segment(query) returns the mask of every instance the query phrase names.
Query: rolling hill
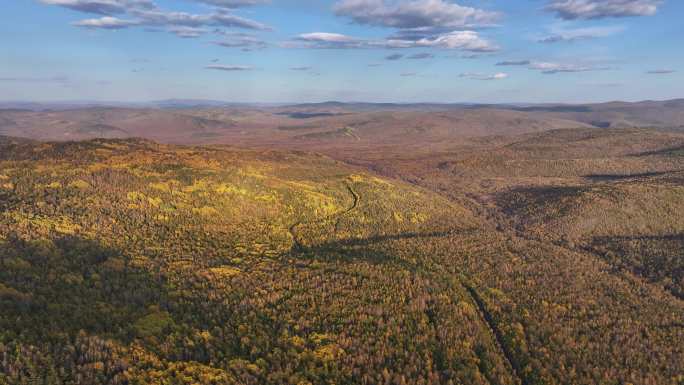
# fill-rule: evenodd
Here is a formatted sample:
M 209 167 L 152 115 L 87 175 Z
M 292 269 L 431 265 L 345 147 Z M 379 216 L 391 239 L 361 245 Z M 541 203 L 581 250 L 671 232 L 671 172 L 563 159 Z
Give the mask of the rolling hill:
M 0 110 L 0 134 L 42 140 L 79 140 L 97 138 L 125 138 L 138 137 L 165 143 L 186 144 L 226 144 L 296 148 L 306 148 L 312 145 L 329 148 L 422 145 L 441 147 L 463 143 L 464 139 L 476 137 L 517 135 L 566 128 L 617 128 L 650 127 L 678 129 L 684 126 L 684 118 L 681 99 L 661 102 L 615 103 L 580 105 L 536 105 L 526 106 L 492 105 L 406 104 L 339 103 L 335 102 L 281 106 L 248 106 L 196 101 L 159 103 L 141 107 L 130 106 L 110 107 L 103 105 L 80 107 L 76 105 L 49 110 L 9 109 Z M 350 136 L 336 134 L 346 129 L 353 129 L 357 144 L 346 139 Z
M 476 140 L 439 151 L 401 152 L 395 146 L 361 150 L 354 157 L 364 168 L 340 161 L 351 154 L 349 148 L 323 148 L 335 158 L 303 151 L 159 144 L 145 139 L 101 139 L 78 142 L 46 142 L 3 137 L 0 141 L 0 372 L 0 383 L 44 383 L 361 384 L 509 384 L 600 383 L 681 384 L 684 302 L 678 297 L 681 286 L 681 174 L 673 170 L 683 162 L 672 146 L 682 134 L 650 130 L 610 130 L 582 128 Z M 624 170 L 651 169 L 661 173 L 606 180 L 585 175 L 593 163 L 597 175 L 608 160 Z M 546 164 L 555 159 L 566 160 L 564 168 Z M 526 172 L 509 173 L 527 160 Z M 589 218 L 595 227 L 582 225 Z

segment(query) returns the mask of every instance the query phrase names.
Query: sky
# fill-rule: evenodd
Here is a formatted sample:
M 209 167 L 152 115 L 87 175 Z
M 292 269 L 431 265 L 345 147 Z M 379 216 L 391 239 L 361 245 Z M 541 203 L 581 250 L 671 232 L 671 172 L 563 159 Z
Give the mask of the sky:
M 684 0 L 258 0 L 1 0 L 0 15 L 0 101 L 108 101 L 135 102 L 168 99 L 204 99 L 253 103 L 314 102 L 331 101 L 477 103 L 573 103 L 621 100 L 627 101 L 684 98 Z

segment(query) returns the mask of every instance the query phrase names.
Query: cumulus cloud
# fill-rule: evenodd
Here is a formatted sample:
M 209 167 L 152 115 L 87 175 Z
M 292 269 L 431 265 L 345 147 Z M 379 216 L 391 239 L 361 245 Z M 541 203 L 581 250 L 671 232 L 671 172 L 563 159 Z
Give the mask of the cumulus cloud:
M 658 75 L 672 74 L 676 72 L 675 70 L 667 69 L 657 69 L 655 70 L 650 70 L 645 73 L 649 74 Z
M 85 28 L 98 29 L 124 29 L 129 27 L 134 26 L 139 24 L 139 22 L 130 20 L 125 20 L 114 17 L 104 16 L 104 17 L 92 19 L 87 19 L 72 23 L 72 25 Z
M 45 4 L 59 6 L 82 12 L 104 15 L 102 18 L 84 20 L 74 23 L 75 26 L 90 28 L 117 29 L 126 28 L 131 26 L 160 27 L 180 37 L 196 37 L 207 32 L 201 29 L 205 27 L 215 27 L 234 28 L 269 31 L 271 27 L 253 20 L 241 17 L 232 13 L 226 8 L 231 8 L 262 3 L 262 0 L 210 0 L 204 1 L 221 7 L 209 13 L 203 14 L 195 14 L 184 12 L 168 11 L 160 9 L 152 0 L 40 0 Z M 125 20 L 113 17 L 116 14 L 127 15 L 134 20 Z
M 432 47 L 450 49 L 457 49 L 476 52 L 491 52 L 496 51 L 500 48 L 488 40 L 483 38 L 475 31 L 454 31 L 429 38 L 425 38 L 415 41 L 416 46 Z
M 154 9 L 156 6 L 152 0 L 40 0 L 43 4 L 59 6 L 76 11 L 101 15 L 108 16 L 125 13 L 132 9 Z
M 59 6 L 81 12 L 105 15 L 110 15 L 125 12 L 127 8 L 125 2 L 118 0 L 41 0 L 42 3 L 46 4 Z
M 359 48 L 363 48 L 367 47 L 368 42 L 345 35 L 336 33 L 320 32 L 309 33 L 301 34 L 295 38 L 295 42 L 290 42 L 283 45 L 287 48 L 302 48 L 325 49 L 338 49 Z
M 515 61 L 503 61 L 496 63 L 496 66 L 523 66 L 530 65 L 532 61 L 528 60 L 519 60 Z
M 488 74 L 476 73 L 463 73 L 459 75 L 459 77 L 464 78 L 466 78 L 476 80 L 502 80 L 508 78 L 509 75 L 505 73 Z
M 395 61 L 403 58 L 405 56 L 402 54 L 390 54 L 392 55 L 385 56 L 385 58 L 383 59 L 390 61 Z
M 340 49 L 363 48 L 431 48 L 450 49 L 477 52 L 493 52 L 500 48 L 488 40 L 483 38 L 476 31 L 455 31 L 431 37 L 422 38 L 418 40 L 404 40 L 394 39 L 368 40 L 356 38 L 349 36 L 335 33 L 317 32 L 299 35 L 294 40 L 300 44 L 290 42 L 283 46 L 290 48 Z
M 622 26 L 604 26 L 602 27 L 594 27 L 570 29 L 558 28 L 553 28 L 551 34 L 540 38 L 537 42 L 546 43 L 569 42 L 580 40 L 584 40 L 605 37 L 611 36 L 620 33 L 626 29 Z
M 417 53 L 407 57 L 407 59 L 419 59 L 417 60 L 424 59 L 429 59 L 434 58 L 434 55 L 429 53 Z
M 402 29 L 431 28 L 448 29 L 469 28 L 494 25 L 499 19 L 501 14 L 471 7 L 463 6 L 443 0 L 342 0 L 335 3 L 334 10 L 337 15 L 349 17 L 356 23 L 370 25 L 389 27 Z
M 157 9 L 151 10 L 134 9 L 130 13 L 140 19 L 142 24 L 156 26 L 177 26 L 194 27 L 211 26 L 228 27 L 258 30 L 272 30 L 269 26 L 255 21 L 237 16 L 222 10 L 208 14 L 192 14 L 184 12 L 168 12 Z
M 585 19 L 599 19 L 613 17 L 646 16 L 654 15 L 662 3 L 662 0 L 551 0 L 546 7 L 546 10 L 554 13 L 559 17 L 566 20 Z
M 255 67 L 240 65 L 223 65 L 213 64 L 215 65 L 211 65 L 205 66 L 205 69 L 224 71 L 230 72 L 235 71 L 247 71 L 255 69 L 253 68 Z
M 493 52 L 499 50 L 498 45 L 487 39 L 474 29 L 487 26 L 494 26 L 501 16 L 499 13 L 462 5 L 446 0 L 339 0 L 333 7 L 337 16 L 348 17 L 355 23 L 396 29 L 391 35 L 383 39 L 371 39 L 355 38 L 344 35 L 317 32 L 313 34 L 301 35 L 296 39 L 300 44 L 289 42 L 284 46 L 306 48 L 423 48 L 448 49 L 476 52 Z
M 136 9 L 156 9 L 157 7 L 152 0 L 39 0 L 44 4 L 60 6 L 77 11 L 105 15 L 110 15 L 124 13 Z M 270 3 L 270 0 L 194 0 L 194 1 L 210 5 L 221 8 L 231 9 Z
M 358 41 L 354 38 L 346 35 L 336 33 L 318 32 L 313 32 L 299 35 L 297 39 L 304 41 L 319 42 L 342 43 L 346 43 Z

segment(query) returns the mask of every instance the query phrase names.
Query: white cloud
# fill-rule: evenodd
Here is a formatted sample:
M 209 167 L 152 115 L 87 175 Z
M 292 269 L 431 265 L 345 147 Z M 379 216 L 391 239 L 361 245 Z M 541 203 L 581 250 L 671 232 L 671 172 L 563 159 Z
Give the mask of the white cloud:
M 161 9 L 151 0 L 40 0 L 45 4 L 59 6 L 83 12 L 104 15 L 102 18 L 83 20 L 72 24 L 80 27 L 93 28 L 118 29 L 134 26 L 163 27 L 180 37 L 197 37 L 206 32 L 200 28 L 207 26 L 270 31 L 271 27 L 253 20 L 235 15 L 225 8 L 220 8 L 206 14 L 193 14 L 185 12 L 166 11 Z M 223 7 L 234 7 L 258 4 L 264 2 L 260 0 L 207 0 Z M 113 17 L 114 14 L 126 14 L 135 20 L 125 20 Z
M 208 14 L 192 14 L 184 12 L 172 12 L 162 11 L 158 9 L 148 10 L 135 9 L 130 13 L 141 20 L 141 24 L 149 25 L 168 26 L 177 26 L 194 27 L 211 26 L 228 27 L 258 30 L 270 30 L 270 27 L 261 23 L 234 15 L 225 11 L 219 11 Z
M 459 75 L 460 77 L 465 78 L 476 80 L 501 80 L 505 79 L 509 77 L 509 75 L 505 73 L 488 74 L 476 73 L 463 73 Z
M 439 48 L 456 49 L 479 52 L 489 52 L 498 50 L 500 48 L 488 40 L 483 38 L 476 31 L 454 31 L 431 38 L 424 38 L 415 42 L 417 46 L 435 47 Z
M 545 74 L 570 73 L 581 72 L 598 71 L 611 69 L 607 67 L 600 67 L 589 65 L 579 64 L 575 64 L 548 62 L 531 62 L 528 69 L 540 71 Z
M 40 0 L 43 4 L 59 6 L 81 12 L 103 15 L 110 15 L 125 13 L 132 9 L 152 9 L 156 7 L 152 0 Z
M 497 22 L 501 14 L 471 7 L 463 6 L 443 0 L 400 0 L 396 1 L 386 0 L 342 0 L 335 3 L 334 10 L 337 15 L 349 17 L 357 23 L 403 29 L 424 28 L 454 29 L 479 27 L 492 25 Z
M 227 48 L 240 48 L 244 51 L 249 51 L 266 48 L 269 44 L 253 35 L 242 33 L 234 33 L 217 30 L 213 32 L 225 37 L 223 40 L 211 42 L 213 44 Z
M 320 32 L 312 32 L 298 35 L 294 40 L 296 42 L 289 42 L 282 45 L 287 48 L 301 48 L 324 49 L 336 49 L 359 48 L 367 48 L 368 42 L 345 35 L 336 33 Z
M 41 0 L 42 3 L 50 5 L 54 5 L 63 7 L 82 12 L 105 15 L 109 15 L 118 13 L 122 13 L 126 11 L 126 5 L 123 1 L 117 0 Z
M 552 0 L 546 7 L 547 11 L 554 12 L 559 17 L 566 20 L 583 19 L 598 19 L 612 17 L 647 16 L 654 15 L 657 11 L 662 2 L 661 0 Z
M 131 26 L 135 26 L 139 24 L 139 22 L 130 20 L 124 20 L 114 17 L 105 16 L 100 18 L 91 19 L 87 19 L 72 23 L 72 25 L 85 28 L 100 29 L 123 29 L 127 28 Z
M 503 61 L 496 63 L 496 66 L 527 66 L 527 69 L 539 71 L 545 74 L 551 74 L 566 73 L 581 72 L 596 71 L 609 70 L 611 67 L 599 66 L 588 64 L 563 63 L 543 61 L 521 60 L 510 60 L 508 61 Z
M 179 37 L 184 38 L 197 38 L 207 33 L 208 32 L 206 29 L 193 27 L 177 26 L 179 27 L 171 27 L 168 31 L 174 34 Z
M 415 40 L 401 40 L 397 39 L 371 40 L 361 39 L 337 33 L 316 32 L 299 35 L 295 39 L 299 44 L 291 42 L 283 45 L 288 48 L 340 49 L 363 48 L 432 48 L 449 49 L 479 52 L 490 52 L 498 50 L 498 46 L 483 38 L 476 31 L 454 31 L 432 37 Z
M 346 35 L 336 33 L 318 32 L 313 32 L 299 35 L 298 39 L 305 41 L 319 42 L 340 43 L 347 43 L 352 42 L 357 40 Z
M 606 37 L 614 35 L 623 32 L 626 28 L 623 26 L 603 26 L 599 27 L 575 28 L 563 28 L 556 27 L 552 28 L 550 34 L 539 39 L 538 42 L 546 43 L 567 42 L 597 38 Z

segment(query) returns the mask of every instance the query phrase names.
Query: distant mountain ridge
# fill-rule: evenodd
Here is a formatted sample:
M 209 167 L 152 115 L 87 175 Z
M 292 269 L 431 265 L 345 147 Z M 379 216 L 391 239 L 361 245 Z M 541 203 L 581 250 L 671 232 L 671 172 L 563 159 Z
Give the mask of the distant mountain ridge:
M 112 104 L 79 102 L 44 105 L 33 103 L 0 103 L 0 134 L 39 140 L 79 140 L 95 138 L 123 138 L 138 137 L 166 143 L 191 144 L 230 144 L 251 146 L 276 145 L 294 145 L 308 150 L 313 143 L 317 146 L 332 146 L 433 145 L 446 146 L 459 143 L 468 138 L 533 133 L 565 128 L 615 128 L 648 127 L 672 130 L 684 130 L 684 99 L 632 103 L 614 102 L 595 104 L 538 104 L 534 105 L 442 104 L 346 103 L 333 101 L 320 103 L 273 105 L 240 104 L 206 100 L 171 99 L 140 104 Z M 354 131 L 354 140 L 339 134 Z
M 134 102 L 112 101 L 91 101 L 85 100 L 44 102 L 24 101 L 0 101 L 0 110 L 15 109 L 39 111 L 44 110 L 58 110 L 100 107 L 182 109 L 189 108 L 235 107 L 280 108 L 341 108 L 355 110 L 440 110 L 458 108 L 486 108 L 507 109 L 527 111 L 572 112 L 587 112 L 594 109 L 619 108 L 652 107 L 684 108 L 684 98 L 679 98 L 659 101 L 647 100 L 634 102 L 614 101 L 595 103 L 449 103 L 421 102 L 349 102 L 335 101 L 292 103 L 270 103 L 236 102 L 207 99 L 169 99 Z

